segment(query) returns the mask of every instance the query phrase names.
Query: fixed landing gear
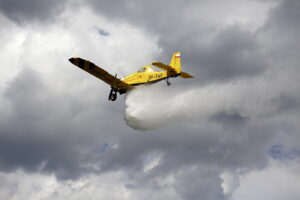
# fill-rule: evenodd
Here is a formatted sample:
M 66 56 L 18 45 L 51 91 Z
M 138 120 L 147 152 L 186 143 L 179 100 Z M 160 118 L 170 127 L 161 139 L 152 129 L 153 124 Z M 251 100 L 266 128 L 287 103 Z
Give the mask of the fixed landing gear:
M 113 89 L 112 88 L 109 94 L 108 100 L 111 101 L 115 101 L 117 98 L 117 91 L 116 91 Z
M 169 78 L 167 78 L 166 81 L 168 86 L 172 85 L 171 84 L 169 81 Z

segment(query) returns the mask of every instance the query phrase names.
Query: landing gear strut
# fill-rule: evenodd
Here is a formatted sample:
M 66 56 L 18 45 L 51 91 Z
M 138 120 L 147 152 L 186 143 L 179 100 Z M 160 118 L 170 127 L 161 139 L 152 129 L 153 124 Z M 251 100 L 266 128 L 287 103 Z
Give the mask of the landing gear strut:
M 172 85 L 171 84 L 169 81 L 169 78 L 167 78 L 166 81 L 168 86 Z
M 108 100 L 111 101 L 115 101 L 117 98 L 117 93 L 114 89 L 110 89 L 112 90 L 110 91 Z

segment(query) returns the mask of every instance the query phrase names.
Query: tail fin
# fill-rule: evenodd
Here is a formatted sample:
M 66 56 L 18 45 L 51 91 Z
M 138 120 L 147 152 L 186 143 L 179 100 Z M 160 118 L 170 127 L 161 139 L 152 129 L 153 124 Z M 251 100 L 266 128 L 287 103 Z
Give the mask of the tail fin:
M 170 66 L 174 68 L 177 73 L 181 73 L 181 63 L 180 56 L 180 52 L 175 52 L 172 57 L 172 58 L 170 62 Z

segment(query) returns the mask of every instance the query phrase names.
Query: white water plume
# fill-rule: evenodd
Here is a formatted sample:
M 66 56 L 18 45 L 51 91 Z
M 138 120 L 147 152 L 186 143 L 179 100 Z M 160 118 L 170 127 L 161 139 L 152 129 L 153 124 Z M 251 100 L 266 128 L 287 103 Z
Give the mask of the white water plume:
M 262 79 L 242 81 L 236 83 L 218 84 L 214 84 L 202 87 L 195 88 L 179 87 L 173 86 L 169 87 L 160 85 L 148 85 L 140 86 L 127 93 L 125 100 L 125 114 L 124 118 L 127 124 L 134 129 L 145 130 L 153 129 L 170 123 L 191 122 L 203 122 L 210 119 L 214 116 L 223 113 L 230 115 L 237 114 L 242 117 L 257 117 L 270 114 L 277 108 L 275 99 L 279 97 L 283 89 L 277 87 L 275 91 L 271 83 Z

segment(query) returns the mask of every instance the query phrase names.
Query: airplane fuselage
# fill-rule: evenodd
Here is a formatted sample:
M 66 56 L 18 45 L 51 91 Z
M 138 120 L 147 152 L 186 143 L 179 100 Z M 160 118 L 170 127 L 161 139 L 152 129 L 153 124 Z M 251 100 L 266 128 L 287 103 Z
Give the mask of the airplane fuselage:
M 154 71 L 152 67 L 150 66 L 144 66 L 138 71 L 121 79 L 123 81 L 128 84 L 133 85 L 148 84 L 155 83 L 159 81 L 163 80 L 167 78 L 172 77 L 172 73 L 171 75 L 168 71 Z M 173 74 L 174 76 L 175 78 L 175 74 Z

